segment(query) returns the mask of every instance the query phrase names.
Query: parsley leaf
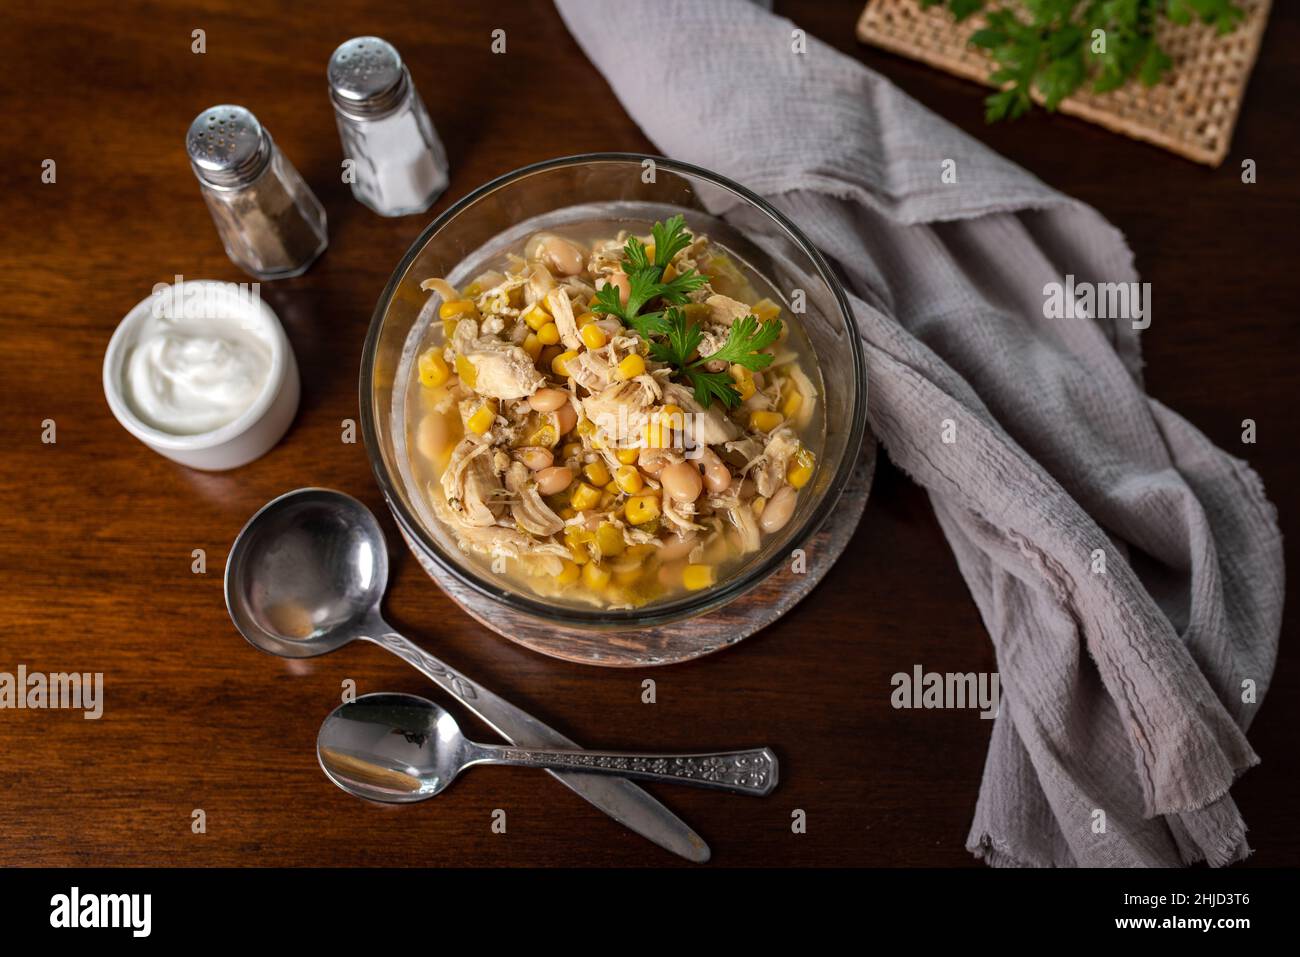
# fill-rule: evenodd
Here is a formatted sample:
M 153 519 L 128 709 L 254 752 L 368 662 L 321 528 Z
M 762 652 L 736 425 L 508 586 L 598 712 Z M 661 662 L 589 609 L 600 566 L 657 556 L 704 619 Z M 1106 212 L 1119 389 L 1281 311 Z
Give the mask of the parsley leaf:
M 665 340 L 651 342 L 650 353 L 652 358 L 674 366 L 692 385 L 696 400 L 706 409 L 716 398 L 729 408 L 739 405 L 741 398 L 728 371 L 710 372 L 705 366 L 715 361 L 741 365 L 752 370 L 762 370 L 771 363 L 773 355 L 759 351 L 775 344 L 783 324 L 775 318 L 761 322 L 751 314 L 736 320 L 730 328 L 727 341 L 717 350 L 708 355 L 692 359 L 703 339 L 703 334 L 699 327 L 689 321 L 681 309 L 668 308 L 661 317 L 665 327 Z
M 687 233 L 683 216 L 679 214 L 662 223 L 656 222 L 652 227 L 652 234 L 655 249 L 654 262 L 662 271 L 679 252 L 689 246 L 693 238 Z
M 686 229 L 683 217 L 679 214 L 664 223 L 655 223 L 652 228 L 655 249 L 653 261 L 649 258 L 646 246 L 635 236 L 629 237 L 624 246 L 623 272 L 628 277 L 629 293 L 626 305 L 622 304 L 618 289 L 609 283 L 599 290 L 590 307 L 592 311 L 612 315 L 644 335 L 643 326 L 654 324 L 640 321 L 640 310 L 657 297 L 670 304 L 681 304 L 687 301 L 687 295 L 707 284 L 707 278 L 692 269 L 664 282 L 663 276 L 673 257 L 693 241 Z

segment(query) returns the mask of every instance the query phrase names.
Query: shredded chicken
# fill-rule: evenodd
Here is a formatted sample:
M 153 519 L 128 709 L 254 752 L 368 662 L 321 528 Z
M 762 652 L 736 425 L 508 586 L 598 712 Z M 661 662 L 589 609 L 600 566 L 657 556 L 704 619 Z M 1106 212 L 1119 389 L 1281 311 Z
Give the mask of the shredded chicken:
M 670 243 L 672 276 L 698 272 L 705 278 L 679 299 L 638 301 L 643 312 L 679 308 L 701 333 L 694 355 L 708 357 L 729 343 L 736 321 L 751 314 L 761 321 L 781 317 L 786 326 L 760 363 L 701 362 L 698 367 L 733 384 L 733 398 L 698 391 L 681 366 L 659 361 L 665 354 L 596 300 L 598 288 L 613 283 L 625 303 L 633 267 L 625 268 L 630 238 L 649 245 L 652 236 L 606 235 L 585 243 L 563 234 L 538 233 L 460 290 L 440 278 L 425 281 L 444 322 L 433 324 L 430 344 L 420 355 L 413 455 L 433 479 L 426 485 L 435 515 L 465 551 L 493 562 L 493 569 L 545 596 L 609 607 L 630 607 L 718 583 L 718 569 L 733 572 L 789 521 L 816 465 L 818 381 L 802 336 L 789 336 L 789 318 L 775 298 L 762 298 L 754 291 L 761 278 L 747 273 L 705 236 L 670 224 L 681 240 Z M 648 247 L 641 262 L 656 262 Z

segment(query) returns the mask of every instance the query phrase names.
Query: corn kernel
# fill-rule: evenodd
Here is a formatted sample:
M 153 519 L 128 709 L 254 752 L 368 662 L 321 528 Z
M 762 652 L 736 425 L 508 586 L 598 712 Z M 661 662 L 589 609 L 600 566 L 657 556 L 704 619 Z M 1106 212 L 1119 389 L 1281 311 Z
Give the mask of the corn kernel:
M 608 469 L 602 461 L 595 461 L 589 463 L 584 466 L 582 471 L 592 485 L 603 487 L 608 484 L 611 479 Z
M 617 459 L 621 464 L 628 465 L 635 464 L 639 458 L 639 450 L 636 448 L 620 448 L 615 451 L 615 455 Z
M 781 311 L 781 307 L 769 298 L 763 298 L 751 306 L 750 312 L 761 322 L 767 321 L 778 318 Z
M 648 261 L 653 262 L 655 254 L 655 246 L 653 242 L 644 244 L 645 255 Z
M 644 481 L 638 469 L 633 465 L 621 465 L 616 473 L 615 482 L 620 490 L 630 495 L 640 492 L 644 487 Z
M 464 289 L 464 295 L 470 299 L 476 299 L 484 291 L 480 282 L 474 281 Z
M 576 426 L 577 434 L 585 437 L 593 435 L 596 430 L 596 425 L 588 418 L 583 416 L 578 419 Z
M 699 590 L 710 587 L 716 583 L 716 571 L 713 565 L 691 564 L 686 567 L 683 572 L 683 585 L 689 590 Z
M 575 583 L 580 579 L 582 572 L 582 567 L 576 562 L 569 560 L 562 560 L 563 566 L 562 570 L 556 577 L 556 583 L 563 585 L 570 585 Z
M 580 330 L 590 323 L 596 321 L 598 317 L 593 312 L 585 312 L 575 317 L 575 323 L 578 329 Z
M 469 299 L 462 299 L 443 302 L 439 308 L 439 318 L 445 320 L 465 318 L 477 318 L 479 312 L 474 302 Z
M 788 483 L 797 490 L 803 488 L 811 478 L 814 472 L 816 459 L 814 453 L 801 446 L 799 450 L 793 457 L 787 469 L 786 478 Z
M 587 587 L 594 590 L 600 590 L 608 585 L 612 576 L 610 570 L 604 568 L 599 564 L 592 561 L 582 567 L 582 578 Z
M 536 333 L 537 338 L 545 345 L 554 345 L 560 342 L 560 334 L 557 325 L 553 322 L 548 322 L 541 327 Z
M 489 431 L 496 417 L 496 401 L 486 401 L 466 420 L 466 427 L 478 435 L 482 435 Z
M 627 586 L 635 584 L 642 577 L 643 569 L 638 566 L 614 572 L 613 577 L 615 584 L 622 586 Z M 630 600 L 630 596 L 626 597 L 620 596 L 621 602 Z
M 436 347 L 421 354 L 418 360 L 419 377 L 421 384 L 427 387 L 435 388 L 445 383 L 450 378 L 450 370 L 439 349 Z
M 785 418 L 790 419 L 797 415 L 801 407 L 803 399 L 802 395 L 797 389 L 791 388 L 783 400 L 781 407 L 781 411 Z
M 620 529 L 611 523 L 601 523 L 596 533 L 596 542 L 602 557 L 611 557 L 623 554 L 626 544 Z
M 624 508 L 624 514 L 630 524 L 641 525 L 653 519 L 657 519 L 660 513 L 660 505 L 659 500 L 654 494 L 641 494 L 629 498 Z
M 762 496 L 756 496 L 751 505 L 751 510 L 756 518 L 761 517 L 767 503 L 767 499 Z
M 543 421 L 535 430 L 526 437 L 524 445 L 552 448 L 558 441 L 558 435 L 554 426 L 549 422 Z
M 566 526 L 563 533 L 567 544 L 571 546 L 585 544 L 594 540 L 594 533 L 590 532 L 584 525 L 578 524 L 572 524 Z
M 678 274 L 676 269 L 671 263 L 665 267 L 662 277 L 662 282 L 667 283 L 671 282 Z
M 779 426 L 784 420 L 783 416 L 778 412 L 766 410 L 753 411 L 750 417 L 750 429 L 763 432 L 770 432 Z
M 585 482 L 579 482 L 571 495 L 571 504 L 577 510 L 582 511 L 592 508 L 599 503 L 602 494 L 600 490 Z
M 455 366 L 457 374 L 464 385 L 471 389 L 476 388 L 477 370 L 469 359 L 462 355 L 455 356 Z
M 555 357 L 551 364 L 552 371 L 556 374 L 560 376 L 568 377 L 570 374 L 567 369 L 567 363 L 571 360 L 577 357 L 578 353 L 572 350 L 566 350 Z
M 611 494 L 612 496 L 616 496 L 621 490 L 615 480 L 612 480 L 603 487 L 604 491 Z
M 590 560 L 590 553 L 583 544 L 576 543 L 572 543 L 568 545 L 572 561 L 579 566 L 587 564 Z
M 588 324 L 580 329 L 580 337 L 582 341 L 588 348 L 593 350 L 602 348 L 607 343 L 608 339 L 605 332 L 600 326 L 593 324 Z
M 544 345 L 541 341 L 536 333 L 531 332 L 526 335 L 523 343 L 523 347 L 533 361 L 536 362 L 540 356 Z
M 576 512 L 571 506 L 566 506 L 559 509 L 556 514 L 562 519 L 566 521 L 576 516 Z
M 733 364 L 730 368 L 730 373 L 736 388 L 740 395 L 742 401 L 748 400 L 756 393 L 756 385 L 751 370 L 740 364 Z
M 582 445 L 577 442 L 567 442 L 561 449 L 560 458 L 566 460 L 576 457 L 582 453 Z
M 456 318 L 442 320 L 442 324 L 445 342 L 450 342 L 455 334 L 459 322 Z
M 522 316 L 529 328 L 536 332 L 540 330 L 543 326 L 552 321 L 552 318 L 539 301 L 530 307 Z
M 627 356 L 617 364 L 617 378 L 621 380 L 630 380 L 645 373 L 646 368 L 644 359 L 638 354 L 634 353 Z

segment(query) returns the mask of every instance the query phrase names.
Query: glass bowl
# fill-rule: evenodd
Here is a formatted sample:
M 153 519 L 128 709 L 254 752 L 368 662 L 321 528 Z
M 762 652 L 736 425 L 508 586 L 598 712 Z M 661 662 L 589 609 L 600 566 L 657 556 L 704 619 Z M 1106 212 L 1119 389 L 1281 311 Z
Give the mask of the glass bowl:
M 559 158 L 527 166 L 490 182 L 449 208 L 429 225 L 402 258 L 378 301 L 364 346 L 359 384 L 362 427 L 367 450 L 378 484 L 408 544 L 435 582 L 454 580 L 514 612 L 561 627 L 616 631 L 662 625 L 710 612 L 743 596 L 787 562 L 792 550 L 811 538 L 831 513 L 858 460 L 866 423 L 866 380 L 862 351 L 844 292 L 825 260 L 791 221 L 751 191 L 711 171 L 669 159 L 632 154 L 604 153 Z M 826 430 L 814 478 L 802 489 L 794 516 L 781 531 L 766 538 L 762 548 L 713 588 L 656 601 L 635 609 L 607 609 L 558 603 L 530 592 L 461 551 L 448 530 L 437 521 L 411 473 L 405 403 L 411 366 L 435 313 L 432 294 L 419 289 L 422 279 L 443 276 L 455 285 L 467 284 L 494 257 L 518 246 L 527 235 L 568 223 L 595 219 L 641 223 L 681 213 L 689 226 L 721 241 L 776 287 L 810 340 L 823 380 Z

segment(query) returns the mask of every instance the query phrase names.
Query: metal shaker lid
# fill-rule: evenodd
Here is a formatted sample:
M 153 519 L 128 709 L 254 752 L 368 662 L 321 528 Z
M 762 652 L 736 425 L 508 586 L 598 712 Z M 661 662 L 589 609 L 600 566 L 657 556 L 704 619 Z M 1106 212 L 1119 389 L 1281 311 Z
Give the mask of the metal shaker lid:
M 409 84 L 409 74 L 396 49 L 381 37 L 363 36 L 347 40 L 336 49 L 330 59 L 327 72 L 331 96 L 336 107 L 346 114 L 360 118 L 376 117 L 392 111 L 403 101 Z
M 200 180 L 218 187 L 234 187 L 250 183 L 260 175 L 270 158 L 270 138 L 254 115 L 244 107 L 233 105 L 218 105 L 203 111 L 192 122 L 186 137 L 187 152 L 193 169 Z

